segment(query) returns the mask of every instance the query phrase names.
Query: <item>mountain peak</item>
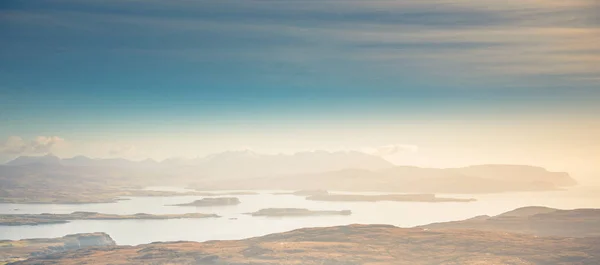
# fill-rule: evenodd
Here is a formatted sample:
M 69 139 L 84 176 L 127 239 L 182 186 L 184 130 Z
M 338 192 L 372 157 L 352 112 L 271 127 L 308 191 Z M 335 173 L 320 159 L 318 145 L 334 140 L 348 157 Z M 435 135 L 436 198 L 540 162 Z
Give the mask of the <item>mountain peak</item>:
M 61 165 L 61 159 L 58 157 L 50 153 L 47 154 L 42 156 L 20 156 L 6 163 L 7 165 L 16 166 L 28 165 L 32 164 L 51 165 Z

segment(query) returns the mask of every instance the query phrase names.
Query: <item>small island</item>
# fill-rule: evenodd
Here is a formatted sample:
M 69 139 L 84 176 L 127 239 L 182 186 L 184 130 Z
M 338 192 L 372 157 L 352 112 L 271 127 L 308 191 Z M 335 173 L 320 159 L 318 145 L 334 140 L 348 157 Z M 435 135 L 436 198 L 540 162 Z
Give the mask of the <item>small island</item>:
M 183 192 L 173 191 L 162 191 L 154 190 L 134 189 L 130 187 L 121 187 L 117 188 L 109 187 L 102 187 L 91 189 L 69 188 L 64 190 L 58 189 L 49 189 L 37 187 L 29 189 L 6 189 L 0 186 L 0 194 L 4 194 L 0 199 L 0 203 L 29 204 L 79 204 L 102 203 L 114 203 L 129 199 L 126 197 L 166 197 L 189 196 L 197 196 L 212 197 L 225 196 L 248 195 L 257 195 L 260 193 L 249 191 L 214 192 L 200 191 L 187 191 Z
M 370 202 L 387 201 L 410 202 L 471 202 L 476 200 L 469 197 L 469 199 L 453 198 L 443 198 L 437 197 L 433 194 L 397 194 L 375 195 L 366 195 L 344 194 L 328 194 L 324 195 L 316 195 L 310 196 L 306 198 L 307 200 L 322 201 L 337 201 L 360 202 Z
M 169 205 L 170 206 L 194 206 L 198 207 L 211 206 L 223 206 L 236 205 L 241 203 L 239 199 L 235 197 L 219 197 L 217 198 L 205 198 L 188 203 L 181 204 L 177 204 Z
M 268 208 L 266 209 L 262 209 L 258 211 L 251 213 L 245 213 L 253 216 L 280 217 L 289 217 L 310 216 L 317 216 L 340 215 L 351 215 L 352 212 L 349 210 L 333 211 L 321 210 L 312 210 L 301 208 Z
M 51 214 L 47 213 L 37 214 L 4 214 L 0 215 L 0 225 L 9 226 L 34 225 L 53 224 L 67 223 L 73 220 L 154 220 L 171 219 L 194 218 L 214 218 L 220 216 L 213 214 L 196 213 L 174 214 L 155 215 L 153 214 L 139 213 L 131 215 L 106 214 L 94 212 L 83 212 L 79 211 L 68 214 Z
M 273 193 L 273 195 L 288 195 L 305 196 L 314 196 L 323 195 L 327 195 L 330 193 L 326 190 L 322 190 L 316 189 L 318 190 L 301 190 L 293 192 L 287 192 Z

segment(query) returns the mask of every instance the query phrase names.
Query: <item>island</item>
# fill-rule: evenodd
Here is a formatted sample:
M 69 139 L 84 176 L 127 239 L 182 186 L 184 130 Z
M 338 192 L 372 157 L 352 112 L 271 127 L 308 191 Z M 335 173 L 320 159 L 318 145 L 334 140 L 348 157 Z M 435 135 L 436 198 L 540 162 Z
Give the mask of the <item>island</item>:
M 0 188 L 0 195 L 6 194 L 0 197 L 0 203 L 31 204 L 79 204 L 102 203 L 114 203 L 123 200 L 127 200 L 127 197 L 164 197 L 187 196 L 197 196 L 212 197 L 228 195 L 257 195 L 257 192 L 212 192 L 190 191 L 185 192 L 167 191 L 161 191 L 137 189 L 119 188 L 111 188 L 99 187 L 96 189 L 87 189 L 82 186 L 83 192 L 76 189 L 63 191 L 61 190 L 42 189 L 22 190 L 7 190 Z
M 330 193 L 326 190 L 323 190 L 318 189 L 314 190 L 301 190 L 293 192 L 285 192 L 273 193 L 273 195 L 287 195 L 306 196 L 314 196 L 323 195 L 327 195 Z
M 453 198 L 443 198 L 437 197 L 433 194 L 398 194 L 376 195 L 367 195 L 345 194 L 328 194 L 324 195 L 316 195 L 310 196 L 306 198 L 307 200 L 320 201 L 337 201 L 360 202 L 370 202 L 387 201 L 410 202 L 471 202 L 476 200 L 469 197 L 469 199 Z
M 451 265 L 504 264 L 539 265 L 543 264 L 562 265 L 593 265 L 600 264 L 600 237 L 588 238 L 542 237 L 524 234 L 488 231 L 466 230 L 447 230 L 433 231 L 417 228 L 400 228 L 389 225 L 350 225 L 344 226 L 313 228 L 304 228 L 293 231 L 240 240 L 223 240 L 202 242 L 163 242 L 132 246 L 114 246 L 107 248 L 90 248 L 33 257 L 27 260 L 14 263 L 15 265 L 88 264 L 102 265 L 117 264 L 234 264 L 242 265 L 259 264 L 347 265 L 375 264 L 382 265 L 420 265 L 443 264 Z
M 164 197 L 175 196 L 197 196 L 214 197 L 221 196 L 244 195 L 258 195 L 261 193 L 250 191 L 227 191 L 223 192 L 215 191 L 187 191 L 183 192 L 169 191 L 142 190 L 136 189 L 138 190 L 126 190 L 122 191 L 123 195 L 120 196 L 145 197 L 160 196 Z
M 214 218 L 220 216 L 213 214 L 196 213 L 174 214 L 155 215 L 153 214 L 139 213 L 131 215 L 106 214 L 94 212 L 85 212 L 79 211 L 68 214 L 51 214 L 47 213 L 39 214 L 0 214 L 0 225 L 11 226 L 33 225 L 54 224 L 68 223 L 69 221 L 76 220 L 152 220 L 171 219 L 194 218 Z
M 318 216 L 341 215 L 351 215 L 352 212 L 349 210 L 333 211 L 323 210 L 312 210 L 301 208 L 269 208 L 265 209 L 262 209 L 258 211 L 251 213 L 245 213 L 253 216 L 280 217 L 289 217 L 310 216 Z
M 179 204 L 167 205 L 170 206 L 194 206 L 198 207 L 211 206 L 225 206 L 236 205 L 241 203 L 239 199 L 235 197 L 219 197 L 217 198 L 204 198 L 200 200 L 196 200 L 192 202 L 188 203 Z
M 585 237 L 600 237 L 600 209 L 585 209 L 563 210 L 545 207 L 534 206 L 520 208 L 501 214 L 494 216 L 490 216 L 484 215 L 460 221 L 445 222 L 437 223 L 421 226 L 418 227 L 433 230 L 448 229 L 472 229 L 488 231 L 523 233 L 541 236 Z
M 84 234 L 76 234 L 64 236 L 59 238 L 39 239 L 7 240 L 0 240 L 0 264 L 4 264 L 21 260 L 33 257 L 39 257 L 66 251 L 84 248 L 95 247 L 93 248 L 116 246 L 115 242 L 108 234 L 102 233 L 86 233 Z

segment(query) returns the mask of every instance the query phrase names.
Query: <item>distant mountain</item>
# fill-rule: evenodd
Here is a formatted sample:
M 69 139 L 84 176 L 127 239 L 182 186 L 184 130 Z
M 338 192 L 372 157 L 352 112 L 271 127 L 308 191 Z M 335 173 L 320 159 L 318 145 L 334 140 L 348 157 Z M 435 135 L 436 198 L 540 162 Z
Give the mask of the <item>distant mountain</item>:
M 60 165 L 68 167 L 129 167 L 152 166 L 160 164 L 154 160 L 148 159 L 141 161 L 133 161 L 121 158 L 115 158 L 101 159 L 91 158 L 84 156 L 74 156 L 76 157 L 62 159 L 51 154 L 43 156 L 20 156 L 11 161 L 7 162 L 6 165 L 13 166 L 24 166 L 36 164 L 51 165 Z
M 197 187 L 216 189 L 228 188 L 233 189 L 281 189 L 285 190 L 314 189 L 358 191 L 404 192 L 411 193 L 489 193 L 513 191 L 534 191 L 553 190 L 573 185 L 577 182 L 564 172 L 550 172 L 538 167 L 519 165 L 485 165 L 471 167 L 442 169 L 401 166 L 372 170 L 351 168 L 325 172 L 285 176 L 258 178 L 232 183 L 228 181 L 215 182 L 209 181 L 198 183 Z
M 10 175 L 34 178 L 45 181 L 59 177 L 69 176 L 69 181 L 76 181 L 84 177 L 89 181 L 113 185 L 117 182 L 135 186 L 154 185 L 190 185 L 198 189 L 258 189 L 313 190 L 317 189 L 332 190 L 397 192 L 414 193 L 490 193 L 516 191 L 537 191 L 554 190 L 573 185 L 577 182 L 564 172 L 551 172 L 539 167 L 520 165 L 486 165 L 441 169 L 404 166 L 395 166 L 382 158 L 359 152 L 328 152 L 324 151 L 302 152 L 290 155 L 279 154 L 275 155 L 258 154 L 251 151 L 230 151 L 195 159 L 171 159 L 158 162 L 153 160 L 135 161 L 117 158 L 111 159 L 96 159 L 80 156 L 64 159 L 51 155 L 36 157 L 19 157 L 0 168 L 0 173 L 11 171 Z M 28 179 L 4 179 L 0 174 L 0 183 L 19 186 Z M 20 169 L 7 169 L 16 166 Z
M 89 158 L 84 156 L 75 156 L 77 157 L 62 159 L 61 163 L 66 166 L 83 166 L 106 167 L 139 167 L 149 164 L 145 161 L 133 161 L 121 158 L 96 159 Z
M 34 157 L 19 157 L 6 164 L 13 166 L 21 166 L 33 164 L 60 165 L 71 167 L 115 167 L 134 168 L 157 167 L 174 170 L 183 174 L 193 174 L 200 177 L 219 178 L 224 178 L 228 179 L 287 175 L 313 173 L 351 168 L 376 170 L 393 167 L 391 163 L 379 157 L 359 152 L 328 152 L 324 151 L 304 152 L 288 155 L 281 154 L 275 155 L 260 154 L 250 151 L 229 151 L 195 159 L 169 159 L 159 162 L 149 159 L 142 161 L 133 161 L 119 158 L 103 159 L 94 159 L 83 156 L 78 156 L 71 158 L 61 159 L 53 155 Z
M 470 176 L 485 176 L 485 178 L 508 181 L 522 181 L 525 175 L 528 181 L 533 182 L 549 182 L 559 186 L 570 186 L 578 184 L 574 179 L 570 177 L 568 173 L 564 172 L 550 172 L 543 168 L 531 166 L 511 165 L 478 165 L 476 166 L 470 166 L 456 169 L 459 173 Z
M 232 183 L 263 177 L 278 177 L 302 174 L 315 174 L 322 171 L 340 170 L 344 168 L 353 168 L 378 169 L 392 167 L 392 164 L 380 158 L 357 152 L 307 152 L 290 155 L 265 155 L 247 151 L 225 152 L 198 159 L 171 159 L 159 162 L 153 160 L 133 161 L 122 159 L 96 159 L 80 156 L 63 159 L 51 155 L 36 157 L 20 157 L 4 165 L 0 165 L 0 199 L 9 202 L 52 202 L 56 201 L 83 202 L 93 201 L 102 202 L 114 200 L 120 189 L 135 189 L 147 186 L 184 186 L 201 181 L 225 181 Z
M 290 155 L 281 154 L 271 155 L 258 154 L 251 151 L 231 151 L 212 155 L 196 160 L 192 164 L 200 168 L 202 173 L 215 178 L 239 178 L 281 176 L 312 173 L 339 170 L 350 168 L 376 170 L 393 167 L 394 165 L 379 157 L 359 152 L 328 152 L 324 151 L 304 152 L 297 153 Z
M 584 209 L 562 210 L 545 207 L 523 207 L 495 216 L 482 216 L 460 221 L 437 223 L 421 226 L 419 228 L 436 229 L 470 229 L 492 231 L 510 232 L 531 234 L 541 236 L 589 237 L 600 236 L 600 209 Z
M 96 160 L 90 158 L 85 156 L 75 156 L 75 157 L 64 159 L 62 159 L 62 163 L 65 165 L 74 166 L 91 166 L 95 164 Z
M 36 165 L 34 164 L 41 165 L 61 165 L 61 159 L 58 157 L 51 154 L 47 154 L 49 155 L 41 156 L 22 156 L 18 157 L 15 159 L 5 164 L 13 166 Z

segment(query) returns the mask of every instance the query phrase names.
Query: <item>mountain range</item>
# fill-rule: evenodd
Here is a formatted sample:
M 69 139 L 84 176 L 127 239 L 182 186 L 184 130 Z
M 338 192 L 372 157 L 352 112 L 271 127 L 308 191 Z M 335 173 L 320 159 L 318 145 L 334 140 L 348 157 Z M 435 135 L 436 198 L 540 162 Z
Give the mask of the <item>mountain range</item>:
M 77 167 L 101 167 L 141 169 L 145 168 L 162 169 L 193 169 L 196 174 L 217 178 L 260 177 L 268 176 L 313 173 L 353 168 L 374 170 L 393 167 L 394 165 L 380 157 L 370 155 L 360 152 L 351 151 L 347 152 L 329 152 L 325 151 L 301 152 L 289 155 L 283 154 L 272 155 L 260 154 L 246 150 L 244 151 L 230 151 L 214 154 L 201 158 L 190 159 L 180 158 L 167 159 L 159 162 L 151 159 L 140 161 L 133 161 L 121 158 L 101 159 L 95 159 L 83 156 L 78 156 L 62 159 L 51 154 L 43 156 L 20 156 L 5 164 L 9 166 L 44 165 Z
M 135 161 L 117 158 L 113 159 L 96 159 L 80 156 L 62 159 L 53 155 L 33 157 L 19 157 L 0 167 L 0 197 L 17 197 L 29 200 L 31 193 L 50 195 L 59 191 L 70 194 L 76 191 L 89 190 L 93 186 L 95 194 L 109 190 L 112 195 L 115 189 L 148 186 L 186 186 L 199 190 L 267 190 L 285 190 L 316 189 L 350 191 L 369 191 L 415 193 L 488 193 L 518 191 L 535 191 L 554 190 L 576 185 L 576 181 L 564 172 L 552 172 L 543 168 L 524 165 L 479 165 L 457 168 L 424 168 L 409 166 L 397 166 L 380 157 L 358 152 L 328 152 L 324 151 L 304 152 L 288 155 L 269 155 L 259 154 L 249 151 L 231 151 L 194 159 L 169 159 L 162 161 L 147 160 Z
M 240 179 L 234 183 L 224 180 L 215 180 L 199 179 L 193 186 L 198 189 L 262 189 L 285 190 L 321 190 L 394 192 L 413 193 L 490 193 L 514 191 L 536 191 L 555 190 L 576 185 L 576 181 L 567 172 L 552 172 L 540 167 L 524 165 L 476 165 L 468 167 L 436 169 L 407 166 L 396 166 L 374 170 L 354 168 L 314 173 L 289 175 L 282 175 L 248 179 Z

